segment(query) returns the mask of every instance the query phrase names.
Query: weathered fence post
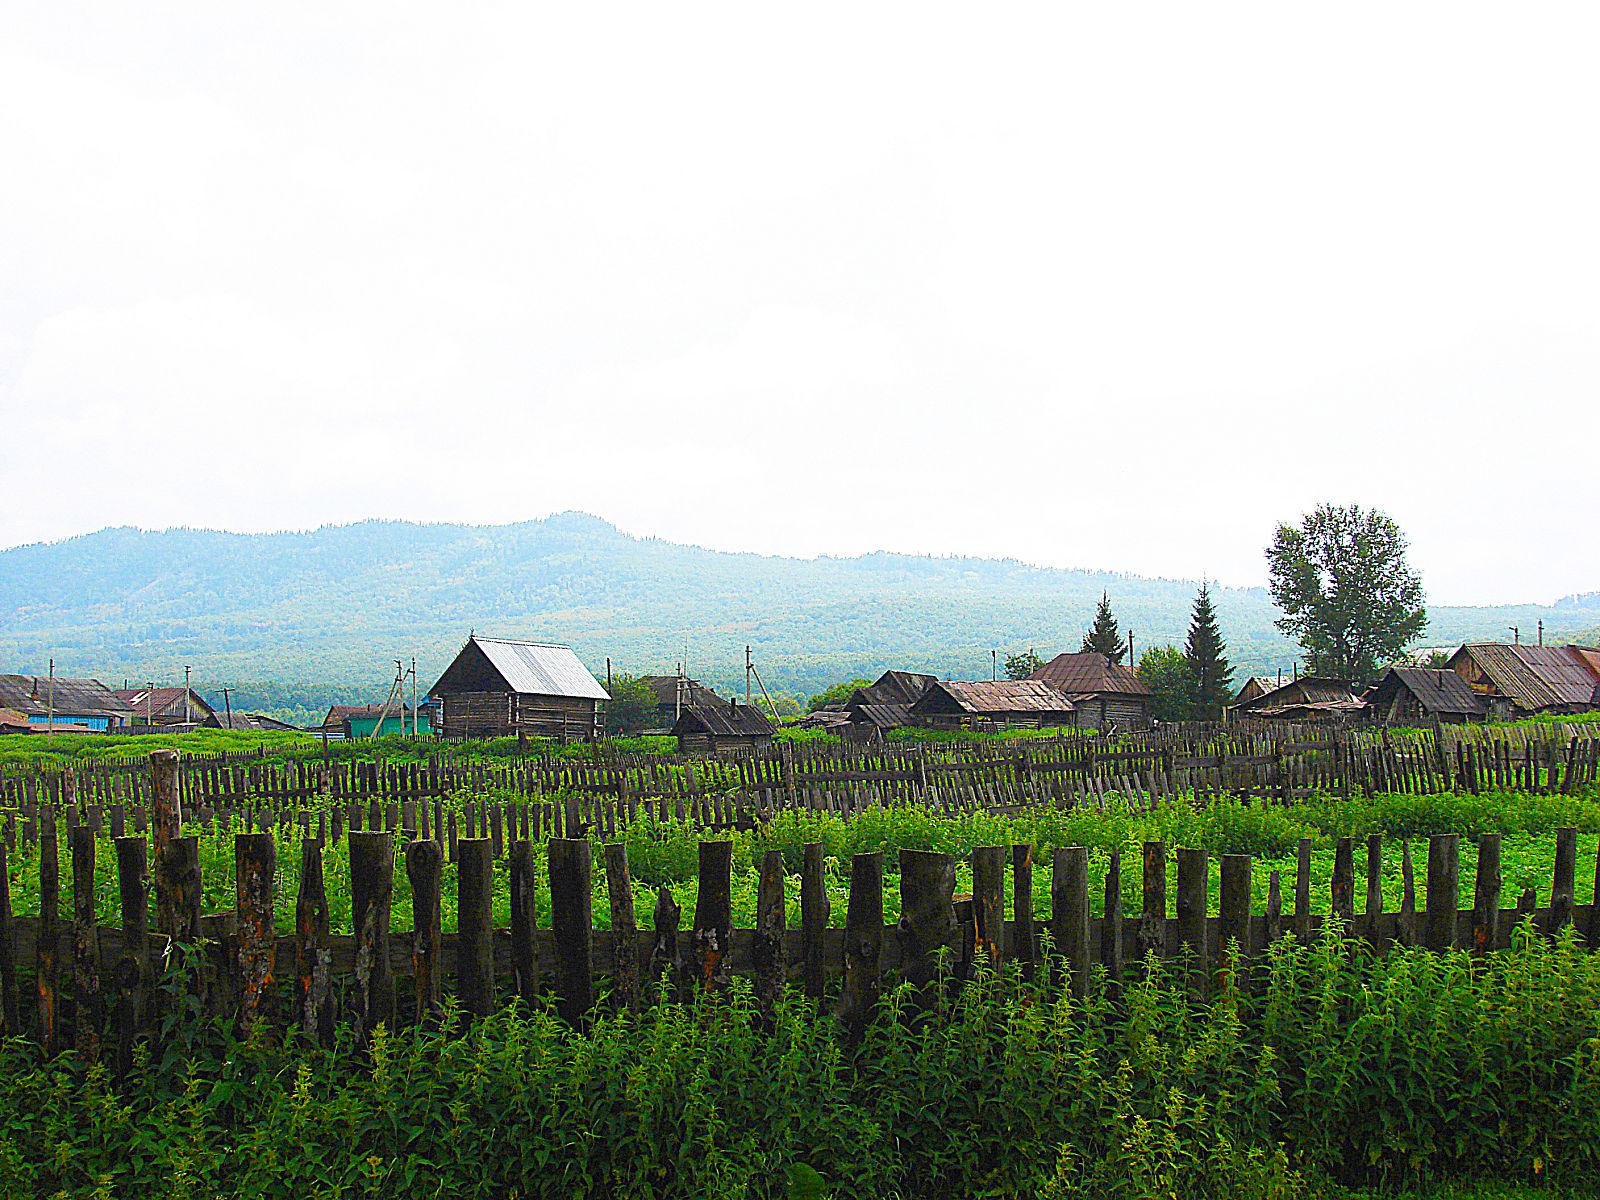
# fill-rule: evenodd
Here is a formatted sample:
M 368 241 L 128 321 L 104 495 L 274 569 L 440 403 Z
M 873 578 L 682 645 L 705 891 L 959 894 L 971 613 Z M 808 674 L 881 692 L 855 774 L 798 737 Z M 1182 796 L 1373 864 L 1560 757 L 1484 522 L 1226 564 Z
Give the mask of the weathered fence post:
M 442 850 L 437 841 L 426 839 L 411 842 L 406 848 L 406 869 L 412 895 L 413 928 L 412 939 L 412 958 L 415 988 L 415 1019 L 419 1024 L 432 1019 L 440 1010 L 442 999 Z
M 47 808 L 41 812 L 39 872 L 40 905 L 35 960 L 38 1025 L 38 1040 L 47 1056 L 54 1054 L 57 1010 L 57 965 L 59 902 L 59 867 L 56 822 L 53 811 Z
M 1376 947 L 1379 942 L 1378 927 L 1384 904 L 1382 884 L 1382 835 L 1373 833 L 1367 837 L 1366 871 L 1366 885 L 1364 911 L 1366 938 Z
M 1024 978 L 1032 979 L 1038 958 L 1038 943 L 1034 912 L 1032 872 L 1033 862 L 1033 847 L 1030 843 L 1012 846 L 1013 888 L 1013 951 L 1020 964 Z
M 99 1060 L 104 1016 L 99 965 L 99 942 L 95 919 L 95 829 L 88 825 L 79 825 L 71 831 L 70 840 L 73 878 L 73 967 L 75 1018 L 74 1026 L 76 1050 L 88 1061 Z
M 654 936 L 649 962 L 649 967 L 652 986 L 660 987 L 664 976 L 668 990 L 675 992 L 681 988 L 681 971 L 678 959 L 677 940 L 681 917 L 680 908 L 665 885 L 660 885 L 652 917 Z
M 1207 922 L 1207 900 L 1208 854 L 1204 849 L 1180 848 L 1178 852 L 1177 893 L 1177 939 L 1179 947 L 1187 946 L 1191 957 L 1191 988 L 1203 992 L 1207 986 L 1208 968 Z
M 731 974 L 731 949 L 732 927 L 731 904 L 731 841 L 700 842 L 696 905 L 692 938 L 692 948 L 695 976 L 700 987 L 709 992 L 721 991 Z
M 164 749 L 151 752 L 151 822 L 153 841 L 153 857 L 159 868 L 169 841 L 181 834 L 181 814 L 178 769 L 178 753 L 174 750 Z
M 1062 956 L 1067 968 L 1070 992 L 1073 997 L 1081 999 L 1088 995 L 1090 974 L 1088 849 L 1082 846 L 1055 848 L 1052 865 L 1052 935 L 1057 953 Z
M 1143 846 L 1142 871 L 1143 892 L 1142 913 L 1138 937 L 1138 952 L 1141 959 L 1153 952 L 1159 957 L 1166 954 L 1166 907 L 1167 859 L 1166 846 L 1163 841 L 1146 841 Z
M 844 945 L 844 977 L 838 1015 L 852 1039 L 860 1039 L 879 995 L 881 946 L 883 931 L 883 857 L 880 851 L 852 855 L 850 891 L 847 908 Z
M 514 993 L 530 1008 L 536 1001 L 540 978 L 538 954 L 535 867 L 535 847 L 531 840 L 519 837 L 511 843 L 509 857 L 509 878 L 510 928 Z M 631 965 L 633 984 L 637 990 L 637 957 L 619 966 L 618 987 L 622 986 L 622 970 Z M 613 926 L 616 922 L 615 902 L 613 899 Z M 631 923 L 631 902 L 627 911 Z
M 16 968 L 16 928 L 11 896 L 8 868 L 6 842 L 0 838 L 0 1031 L 6 1036 L 20 1036 L 22 1032 Z
M 271 833 L 235 834 L 238 995 L 238 1010 L 241 1027 L 246 1027 L 259 1016 L 273 980 L 275 961 L 274 893 L 276 866 L 275 841 Z
M 1548 933 L 1553 938 L 1572 922 L 1575 903 L 1575 879 L 1578 831 L 1574 828 L 1567 827 L 1556 830 L 1555 851 Z
M 607 881 L 613 954 L 613 992 L 618 1005 L 635 1010 L 640 1004 L 640 990 L 637 928 L 631 876 L 625 843 L 609 843 L 603 849 Z
M 349 831 L 348 835 L 352 920 L 355 943 L 355 983 L 352 1014 L 358 1038 L 365 1043 L 379 1023 L 393 1025 L 394 987 L 389 955 L 390 921 L 393 881 L 393 837 L 385 831 Z
M 1003 875 L 1005 852 L 1001 846 L 978 846 L 972 852 L 973 898 L 979 949 L 988 959 L 989 968 L 997 972 L 1002 968 L 1007 952 L 1004 912 Z
M 753 948 L 756 1001 L 763 1015 L 770 1020 L 782 992 L 786 973 L 784 942 L 786 930 L 786 916 L 783 887 L 784 880 L 781 851 L 772 848 L 763 855 L 758 885 L 756 924 Z
M 1118 995 L 1122 980 L 1124 955 L 1122 927 L 1122 900 L 1120 850 L 1113 849 L 1110 853 L 1104 887 L 1104 902 L 1105 918 L 1102 924 L 1101 957 L 1106 970 L 1108 985 L 1113 995 Z
M 826 890 L 824 875 L 824 848 L 822 842 L 804 844 L 801 883 L 801 930 L 804 961 L 804 983 L 806 994 L 814 1000 L 823 996 L 825 975 L 824 939 L 830 916 L 830 903 Z
M 1241 982 L 1254 951 L 1250 925 L 1252 859 L 1250 855 L 1224 854 L 1221 859 L 1218 938 L 1219 979 L 1225 984 L 1229 978 L 1229 953 L 1237 953 L 1237 969 L 1235 982 Z
M 554 938 L 559 1011 L 565 1020 L 575 1027 L 581 1026 L 594 1004 L 592 898 L 591 890 L 592 854 L 590 842 L 585 838 L 572 839 L 551 839 L 548 844 L 548 861 L 552 906 L 552 929 Z
M 457 992 L 464 1010 L 478 1017 L 488 1016 L 494 1005 L 494 986 L 492 944 L 492 840 L 485 837 L 461 838 L 458 843 L 458 921 L 456 967 Z
M 1426 916 L 1427 920 L 1427 947 L 1434 950 L 1446 950 L 1453 946 L 1459 900 L 1459 834 L 1439 834 L 1430 837 L 1427 870 Z
M 1409 947 L 1418 944 L 1414 870 L 1409 839 L 1402 842 L 1402 900 L 1397 922 L 1398 940 L 1401 945 Z
M 1472 941 L 1474 951 L 1480 955 L 1496 948 L 1499 940 L 1499 914 L 1502 886 L 1501 863 L 1501 835 L 1496 832 L 1480 835 L 1474 893 Z
M 1297 865 L 1295 885 L 1295 908 L 1293 927 L 1296 939 L 1302 944 L 1309 944 L 1311 928 L 1311 863 L 1312 843 L 1310 838 L 1301 838 L 1297 848 Z
M 323 848 L 320 840 L 306 837 L 302 842 L 300 879 L 296 903 L 296 997 L 297 1019 L 306 1038 L 317 1044 L 326 1044 L 332 1037 L 332 1023 L 330 926 L 323 867 Z
M 918 991 L 919 1002 L 926 1006 L 933 1001 L 932 986 L 938 977 L 938 959 L 941 953 L 947 956 L 954 954 L 958 934 L 953 901 L 955 878 L 955 861 L 950 855 L 929 851 L 903 849 L 899 852 L 901 899 L 901 917 L 897 927 L 901 942 L 902 973 Z

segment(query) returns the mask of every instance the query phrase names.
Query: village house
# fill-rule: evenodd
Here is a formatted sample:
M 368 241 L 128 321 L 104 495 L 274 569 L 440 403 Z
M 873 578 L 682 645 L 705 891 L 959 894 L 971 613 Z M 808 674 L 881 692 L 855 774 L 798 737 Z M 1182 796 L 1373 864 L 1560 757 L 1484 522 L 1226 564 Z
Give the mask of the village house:
M 663 729 L 671 729 L 684 708 L 692 705 L 723 702 L 720 696 L 694 679 L 678 675 L 646 675 L 639 677 L 639 681 L 650 688 L 655 698 L 656 724 Z
M 1551 646 L 1497 643 L 1466 643 L 1446 663 L 1474 692 L 1485 698 L 1491 719 L 1508 719 L 1542 713 L 1569 714 L 1591 711 L 1597 707 L 1597 686 L 1600 682 L 1600 649 L 1577 646 Z
M 1083 728 L 1093 728 L 1103 733 L 1116 729 L 1122 731 L 1147 729 L 1151 719 L 1152 691 L 1131 668 L 1113 660 L 1107 655 L 1095 652 L 1061 653 L 1032 673 L 1030 678 L 1050 685 L 1066 695 L 1078 711 L 1078 725 Z
M 408 735 L 413 727 L 412 710 L 409 705 L 394 704 L 389 706 L 379 705 L 336 705 L 331 707 L 319 729 L 333 740 L 354 740 L 383 735 Z M 419 730 L 425 725 L 425 719 L 419 719 L 416 724 Z
M 103 684 L 94 679 L 16 675 L 0 675 L 0 707 L 22 713 L 31 731 L 42 732 L 52 729 L 62 732 L 110 732 L 122 729 L 128 724 L 131 716 L 129 706 Z
M 1411 726 L 1438 721 L 1445 723 L 1459 723 L 1485 720 L 1490 709 L 1485 698 L 1474 692 L 1462 677 L 1452 670 L 1406 666 L 1393 666 L 1365 697 L 1368 720 L 1390 726 Z
M 134 688 L 116 689 L 113 694 L 129 706 L 130 726 L 141 727 L 221 728 L 222 724 L 213 708 L 196 692 L 189 688 L 176 686 L 172 687 Z
M 1304 722 L 1342 723 L 1356 719 L 1364 713 L 1365 703 L 1349 683 L 1328 677 L 1307 675 L 1290 680 L 1231 710 L 1233 716 L 1261 720 Z
M 939 681 L 935 675 L 892 670 L 884 672 L 872 685 L 854 690 L 846 705 L 847 710 L 866 705 L 912 706 L 934 684 Z
M 1038 728 L 1073 725 L 1078 720 L 1074 705 L 1062 691 L 1042 681 L 1032 679 L 969 682 L 936 680 L 910 708 L 915 724 L 926 728 L 947 730 L 958 729 L 989 730 L 1012 728 Z
M 751 705 L 713 697 L 683 708 L 672 728 L 672 735 L 677 739 L 679 754 L 725 751 L 729 749 L 745 749 L 772 744 L 775 729 L 765 714 Z
M 1277 676 L 1253 676 L 1247 679 L 1234 698 L 1230 707 L 1239 708 L 1247 706 L 1281 685 L 1285 682 L 1281 673 Z
M 602 734 L 599 704 L 610 696 L 567 645 L 473 635 L 428 693 L 437 708 L 436 730 L 446 738 L 525 736 L 591 740 Z

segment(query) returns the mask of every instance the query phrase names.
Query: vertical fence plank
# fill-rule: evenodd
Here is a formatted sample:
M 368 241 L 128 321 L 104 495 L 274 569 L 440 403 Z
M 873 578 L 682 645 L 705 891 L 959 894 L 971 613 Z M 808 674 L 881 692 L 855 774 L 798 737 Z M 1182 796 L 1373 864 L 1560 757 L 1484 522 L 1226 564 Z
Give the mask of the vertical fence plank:
M 150 753 L 151 773 L 151 821 L 153 841 L 153 858 L 159 867 L 168 843 L 181 833 L 181 811 L 177 752 L 168 748 Z
M 328 1044 L 332 1035 L 330 923 L 323 868 L 323 844 L 319 839 L 305 838 L 302 842 L 300 878 L 296 902 L 296 998 L 297 1020 L 305 1037 L 315 1044 Z
M 804 984 L 806 995 L 819 1000 L 823 994 L 825 979 L 824 939 L 830 916 L 830 903 L 826 890 L 824 876 L 824 848 L 822 842 L 804 844 L 801 883 L 801 928 L 804 963 Z
M 1296 939 L 1303 944 L 1309 944 L 1311 929 L 1311 860 L 1312 844 L 1310 838 L 1301 838 L 1297 848 L 1297 864 L 1295 884 L 1295 907 L 1293 926 Z
M 1448 949 L 1453 945 L 1459 900 L 1459 834 L 1440 834 L 1430 837 L 1427 871 L 1426 919 L 1428 948 L 1436 950 Z
M 998 971 L 1003 964 L 1006 952 L 1005 935 L 1003 877 L 1005 849 L 998 846 L 979 846 L 972 851 L 973 899 L 978 932 L 978 945 L 981 952 L 987 955 L 990 968 Z
M 708 991 L 720 991 L 726 984 L 731 972 L 731 865 L 732 843 L 727 841 L 700 842 L 696 903 L 692 939 L 693 962 L 698 985 Z
M 1415 946 L 1418 942 L 1414 870 L 1409 839 L 1402 842 L 1402 898 L 1398 921 L 1399 941 L 1403 946 Z
M 1577 829 L 1568 827 L 1557 829 L 1549 919 L 1547 933 L 1552 937 L 1572 923 L 1575 904 L 1575 879 L 1577 848 Z
M 1088 849 L 1082 846 L 1055 848 L 1052 865 L 1052 937 L 1057 952 L 1065 961 L 1071 995 L 1080 999 L 1087 996 L 1090 976 Z
M 355 985 L 352 996 L 352 1016 L 358 1039 L 365 1042 L 380 1022 L 393 1027 L 394 985 L 389 957 L 390 925 L 393 879 L 393 837 L 385 831 L 369 830 L 348 832 L 352 924 L 355 942 Z
M 1013 950 L 1020 964 L 1025 978 L 1033 979 L 1038 958 L 1038 942 L 1033 900 L 1033 845 L 1019 844 L 1012 847 L 1013 896 Z
M 463 1010 L 479 1017 L 488 1016 L 495 1006 L 492 947 L 492 840 L 486 837 L 461 838 L 458 844 L 458 905 L 456 955 L 456 988 Z
M 617 1003 L 624 1008 L 635 1009 L 640 1005 L 640 990 L 637 928 L 631 876 L 625 843 L 613 842 L 604 847 L 613 952 L 613 990 Z
M 1283 913 L 1280 871 L 1274 870 L 1269 873 L 1267 903 L 1264 926 L 1264 943 L 1269 946 L 1276 942 L 1283 935 Z
M 953 901 L 955 878 L 955 862 L 952 856 L 936 852 L 903 849 L 899 852 L 901 901 L 901 915 L 897 928 L 901 946 L 901 969 L 908 981 L 917 989 L 919 1002 L 925 1006 L 933 1000 L 932 987 L 938 976 L 940 955 L 953 955 L 958 937 Z
M 1176 910 L 1177 914 L 1177 941 L 1179 948 L 1187 946 L 1191 957 L 1191 984 L 1198 989 L 1204 990 L 1208 969 L 1208 948 L 1206 935 L 1208 855 L 1203 849 L 1179 848 L 1178 858 Z
M 1480 835 L 1474 894 L 1472 941 L 1474 951 L 1480 954 L 1497 948 L 1499 940 L 1499 915 L 1502 886 L 1501 863 L 1501 836 L 1497 832 Z
M 99 964 L 100 958 L 98 932 L 95 923 L 95 828 L 90 825 L 81 825 L 71 830 L 70 841 L 73 882 L 73 972 L 75 1013 L 74 1028 L 76 1049 L 87 1061 L 99 1061 L 104 1015 Z
M 844 939 L 844 977 L 838 1016 L 851 1037 L 859 1040 L 878 997 L 880 985 L 881 946 L 883 931 L 883 857 L 881 851 L 853 854 Z
M 1366 883 L 1364 907 L 1365 935 L 1372 944 L 1377 945 L 1379 918 L 1383 911 L 1382 864 L 1382 836 L 1378 834 L 1368 835 L 1366 849 Z
M 8 847 L 4 841 L 0 841 L 0 1032 L 7 1036 L 18 1036 L 22 1035 L 18 986 L 16 972 L 16 926 L 12 904 L 8 864 Z
M 679 988 L 681 971 L 678 960 L 677 939 L 681 917 L 681 911 L 666 885 L 660 885 L 652 918 L 654 935 L 649 962 L 652 985 L 658 988 L 664 984 L 669 990 Z
M 586 838 L 570 839 L 552 838 L 548 844 L 548 865 L 552 904 L 552 928 L 555 946 L 556 972 L 559 1011 L 565 1020 L 575 1027 L 581 1026 L 594 1005 L 592 897 L 592 854 L 590 842 Z
M 36 943 L 35 970 L 37 1013 L 37 1038 L 47 1057 L 56 1050 L 58 913 L 59 895 L 59 867 L 56 824 L 53 812 L 47 810 L 41 814 L 39 871 L 39 919 Z
M 781 996 L 786 974 L 784 944 L 786 929 L 783 864 L 780 850 L 772 849 L 764 853 L 760 867 L 757 900 L 756 923 L 753 950 L 756 1001 L 764 1017 L 770 1020 Z
M 1151 953 L 1161 956 L 1166 954 L 1166 909 L 1167 857 L 1166 846 L 1163 841 L 1146 841 L 1143 845 L 1142 866 L 1143 898 L 1141 919 L 1138 936 L 1138 953 L 1142 959 Z
M 412 956 L 415 1000 L 414 1017 L 419 1024 L 431 1020 L 437 1015 L 442 1003 L 442 851 L 437 841 L 425 839 L 411 842 L 406 848 L 406 870 L 412 896 L 413 931 L 412 936 Z
M 123 950 L 115 971 L 118 994 L 116 1013 L 117 1044 L 116 1073 L 120 1079 L 131 1069 L 135 1044 L 149 1017 L 149 988 L 151 969 L 148 933 L 148 895 L 147 844 L 144 836 L 121 836 L 115 840 Z
M 1224 854 L 1221 859 L 1218 940 L 1219 978 L 1227 982 L 1229 955 L 1236 952 L 1241 976 L 1254 952 L 1250 924 L 1250 910 L 1252 879 L 1252 857 L 1244 854 Z
M 1108 984 L 1115 996 L 1120 988 L 1123 972 L 1124 951 L 1122 925 L 1123 910 L 1122 901 L 1120 851 L 1113 849 L 1110 854 L 1104 888 L 1104 901 L 1105 917 L 1102 925 L 1101 960 L 1106 969 Z
M 276 850 L 274 836 L 269 833 L 235 834 L 238 1013 L 241 1026 L 246 1028 L 260 1015 L 274 978 L 275 954 L 274 893 L 276 869 Z

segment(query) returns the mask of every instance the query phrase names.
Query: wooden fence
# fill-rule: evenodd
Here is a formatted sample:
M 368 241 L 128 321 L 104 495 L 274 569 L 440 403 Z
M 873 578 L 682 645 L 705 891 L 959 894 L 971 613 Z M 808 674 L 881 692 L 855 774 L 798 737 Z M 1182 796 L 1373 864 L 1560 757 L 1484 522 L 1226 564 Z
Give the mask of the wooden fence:
M 883 853 L 853 855 L 844 928 L 831 928 L 822 844 L 805 845 L 799 881 L 799 928 L 787 928 L 787 879 L 777 850 L 760 860 L 755 928 L 732 928 L 732 842 L 701 842 L 695 911 L 688 931 L 669 891 L 660 889 L 647 930 L 636 921 L 626 848 L 618 842 L 602 847 L 611 929 L 594 929 L 592 841 L 557 837 L 546 846 L 552 927 L 539 929 L 533 900 L 538 847 L 519 835 L 497 860 L 492 837 L 460 837 L 456 844 L 456 933 L 443 934 L 442 839 L 360 829 L 347 830 L 351 935 L 331 934 L 322 838 L 302 838 L 294 934 L 277 935 L 276 840 L 265 832 L 235 834 L 235 904 L 228 912 L 203 914 L 199 838 L 181 835 L 175 771 L 157 771 L 150 833 L 114 839 L 121 921 L 110 927 L 95 921 L 97 832 L 83 823 L 68 831 L 69 915 L 63 915 L 57 829 L 49 822 L 39 836 L 39 916 L 15 916 L 3 850 L 0 861 L 0 1021 L 8 1033 L 29 1033 L 51 1051 L 69 1043 L 85 1056 L 101 1056 L 110 1037 L 119 1069 L 127 1068 L 136 1042 L 158 1024 L 170 991 L 154 988 L 163 971 L 186 965 L 189 983 L 211 1012 L 293 1023 L 321 1042 L 344 1020 L 364 1037 L 380 1022 L 426 1021 L 452 993 L 467 1014 L 485 1015 L 510 994 L 531 1000 L 551 990 L 565 1018 L 580 1023 L 595 1005 L 598 979 L 607 978 L 615 1004 L 637 1006 L 663 978 L 682 995 L 723 988 L 733 973 L 751 974 L 758 1003 L 769 1009 L 786 983 L 799 983 L 813 998 L 837 991 L 837 1010 L 848 1025 L 863 1022 L 890 971 L 926 989 L 944 969 L 964 979 L 985 959 L 997 967 L 1015 961 L 1025 973 L 1062 968 L 1074 994 L 1085 994 L 1097 963 L 1114 986 L 1147 954 L 1187 957 L 1197 989 L 1211 987 L 1235 943 L 1246 959 L 1289 931 L 1305 941 L 1319 936 L 1327 921 L 1312 913 L 1311 842 L 1301 842 L 1289 910 L 1277 871 L 1269 874 L 1265 912 L 1251 912 L 1254 863 L 1248 855 L 1221 856 L 1219 911 L 1207 912 L 1208 852 L 1179 847 L 1171 906 L 1168 902 L 1169 850 L 1156 841 L 1142 851 L 1143 911 L 1123 913 L 1120 855 L 1110 855 L 1102 916 L 1091 916 L 1087 848 L 1055 848 L 1050 863 L 1050 912 L 1034 913 L 1034 846 L 985 846 L 972 852 L 972 894 L 955 894 L 956 862 L 949 854 L 899 851 L 900 921 L 885 924 Z M 1358 913 L 1354 839 L 1338 841 L 1328 907 L 1356 935 L 1382 948 L 1394 943 L 1485 951 L 1507 945 L 1514 921 L 1531 914 L 1548 934 L 1574 924 L 1590 946 L 1600 944 L 1600 907 L 1576 904 L 1577 833 L 1559 830 L 1548 907 L 1538 908 L 1531 888 L 1509 909 L 1502 904 L 1499 835 L 1481 837 L 1472 906 L 1461 908 L 1458 835 L 1429 838 L 1421 909 L 1408 842 L 1401 845 L 1402 902 L 1398 912 L 1385 912 L 1381 885 L 1385 848 L 1378 836 L 1365 839 L 1365 897 Z M 412 932 L 390 932 L 396 871 L 405 870 L 411 893 Z M 492 926 L 495 873 L 508 876 L 510 926 Z M 19 979 L 29 965 L 33 980 L 24 1004 Z M 1049 963 L 1042 949 L 1047 934 L 1060 959 Z M 1011 872 L 1012 915 L 1006 918 L 1006 871 Z

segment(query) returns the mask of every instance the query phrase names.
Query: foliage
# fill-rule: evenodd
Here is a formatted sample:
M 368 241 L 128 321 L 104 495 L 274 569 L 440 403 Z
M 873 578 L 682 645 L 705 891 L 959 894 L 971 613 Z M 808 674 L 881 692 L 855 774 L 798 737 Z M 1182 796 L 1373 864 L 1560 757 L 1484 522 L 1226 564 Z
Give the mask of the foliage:
M 632 735 L 656 725 L 658 716 L 655 692 L 640 678 L 628 673 L 614 673 L 607 687 L 611 698 L 604 708 L 607 731 Z
M 1149 647 L 1141 654 L 1136 673 L 1152 690 L 1152 718 L 1162 722 L 1190 720 L 1195 689 L 1193 669 L 1186 655 L 1170 644 Z
M 1220 720 L 1223 709 L 1231 699 L 1233 674 L 1226 656 L 1226 643 L 1221 633 L 1207 582 L 1202 581 L 1193 604 L 1190 629 L 1184 655 L 1189 667 L 1192 691 L 1189 707 L 1190 720 Z
M 1120 663 L 1128 649 L 1127 644 L 1120 632 L 1117 621 L 1110 606 L 1108 593 L 1103 592 L 1096 609 L 1094 620 L 1081 645 L 1081 651 L 1100 653 Z
M 1308 672 L 1356 683 L 1373 679 L 1382 665 L 1402 657 L 1407 646 L 1423 633 L 1428 623 L 1421 580 L 1406 562 L 1407 540 L 1397 524 L 1380 510 L 1324 505 L 1304 517 L 1298 527 L 1280 524 L 1267 554 L 1272 598 L 1285 614 L 1276 624 L 1301 644 Z
M 1026 651 L 1008 655 L 1004 664 L 1005 675 L 1008 680 L 1026 680 L 1045 664 L 1031 648 Z
M 1298 1200 L 1341 1195 L 1343 1186 L 1404 1185 L 1445 1178 L 1588 1185 L 1600 1168 L 1600 955 L 1522 930 L 1513 949 L 1483 957 L 1399 949 L 1378 958 L 1352 941 L 1280 942 L 1243 981 L 1206 1002 L 1192 998 L 1185 965 L 1152 960 L 1131 971 L 1120 999 L 1098 977 L 1085 1001 L 1007 973 L 937 993 L 925 1014 L 905 987 L 890 989 L 858 1044 L 793 991 L 763 1023 L 744 981 L 691 1007 L 664 1000 L 635 1015 L 600 1011 L 586 1031 L 569 1030 L 547 1007 L 514 1005 L 469 1026 L 453 1007 L 437 1026 L 378 1031 L 365 1051 L 343 1040 L 327 1051 L 258 1026 L 240 1035 L 192 1010 L 167 1035 L 182 1055 L 141 1053 L 125 1083 L 68 1055 L 47 1061 L 18 1039 L 0 1045 L 0 1194 L 49 1197 L 518 1196 L 775 1199 L 819 1176 L 829 1195 L 873 1198 L 1048 1197 L 1052 1200 Z
M 841 704 L 847 702 L 856 690 L 871 686 L 871 680 L 860 677 L 833 684 L 821 692 L 810 697 L 806 711 L 814 712 L 830 704 Z

